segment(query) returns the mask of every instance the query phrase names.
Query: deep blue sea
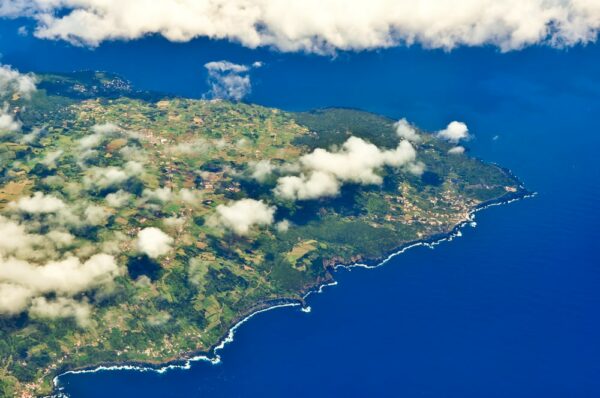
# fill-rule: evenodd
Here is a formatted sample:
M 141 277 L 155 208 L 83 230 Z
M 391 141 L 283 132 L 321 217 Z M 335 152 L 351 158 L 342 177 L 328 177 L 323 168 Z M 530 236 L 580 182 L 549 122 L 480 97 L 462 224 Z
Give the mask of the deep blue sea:
M 2 61 L 25 71 L 64 71 L 96 68 L 120 73 L 140 87 L 197 97 L 207 90 L 203 63 L 224 58 L 236 62 L 264 61 L 266 66 L 252 72 L 253 90 L 248 101 L 295 110 L 335 105 L 356 107 L 410 120 L 427 129 L 436 130 L 455 119 L 466 122 L 476 138 L 467 144 L 474 155 L 510 168 L 538 196 L 504 206 L 490 208 L 477 214 L 477 228 L 465 227 L 462 237 L 431 249 L 420 247 L 408 251 L 378 269 L 341 271 L 336 276 L 339 284 L 309 298 L 310 314 L 295 308 L 282 308 L 257 315 L 238 329 L 234 341 L 221 351 L 222 364 L 195 363 L 190 370 L 173 370 L 163 374 L 117 371 L 62 376 L 60 384 L 71 398 L 106 397 L 371 397 L 600 397 L 600 45 L 559 50 L 541 47 L 503 54 L 492 48 L 460 49 L 450 53 L 415 48 L 342 55 L 332 58 L 246 49 L 229 43 L 200 40 L 178 45 L 151 37 L 137 42 L 107 44 L 93 50 L 18 36 L 15 29 L 24 21 L 0 22 L 0 50 Z

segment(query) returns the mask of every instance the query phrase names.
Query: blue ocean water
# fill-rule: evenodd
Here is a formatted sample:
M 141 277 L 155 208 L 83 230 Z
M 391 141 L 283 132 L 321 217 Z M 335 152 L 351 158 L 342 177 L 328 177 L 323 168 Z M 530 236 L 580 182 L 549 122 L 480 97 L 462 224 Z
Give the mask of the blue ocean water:
M 499 397 L 600 397 L 600 258 L 597 245 L 600 237 L 600 45 L 560 50 L 539 47 L 503 54 L 492 48 L 462 49 L 449 53 L 412 48 L 343 55 L 333 58 L 248 50 L 229 43 L 201 40 L 176 45 L 154 37 L 131 43 L 109 43 L 92 50 L 18 36 L 15 29 L 24 21 L 2 22 L 0 28 L 1 61 L 31 71 L 98 69 L 120 72 L 140 87 L 199 97 L 207 89 L 202 64 L 223 58 L 238 62 L 264 61 L 266 66 L 253 72 L 253 91 L 248 101 L 294 110 L 333 105 L 351 106 L 408 119 L 427 129 L 438 129 L 454 119 L 466 122 L 476 138 L 468 144 L 473 155 L 509 167 L 538 196 L 504 206 L 494 207 L 477 214 L 477 228 L 464 228 L 462 237 L 430 249 L 421 247 L 409 250 L 378 269 L 341 271 L 336 275 L 339 284 L 309 298 L 310 314 L 295 308 L 283 308 L 260 314 L 236 330 L 235 341 L 221 350 L 222 364 L 194 363 L 190 370 L 173 370 L 163 374 L 117 371 L 63 376 L 59 383 L 70 397 L 278 397 L 282 396 Z

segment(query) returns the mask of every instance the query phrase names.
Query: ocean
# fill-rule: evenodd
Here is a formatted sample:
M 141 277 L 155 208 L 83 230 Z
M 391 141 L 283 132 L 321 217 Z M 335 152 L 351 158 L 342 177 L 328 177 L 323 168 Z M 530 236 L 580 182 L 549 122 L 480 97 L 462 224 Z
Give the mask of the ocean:
M 253 90 L 248 101 L 294 110 L 336 105 L 356 107 L 412 121 L 425 129 L 437 130 L 453 119 L 466 122 L 475 138 L 467 144 L 472 155 L 511 169 L 537 196 L 476 213 L 476 227 L 465 226 L 460 237 L 437 246 L 412 248 L 377 269 L 340 270 L 336 274 L 337 284 L 309 297 L 310 313 L 296 307 L 279 308 L 257 315 L 236 330 L 234 341 L 220 351 L 221 363 L 194 362 L 188 370 L 177 369 L 162 373 L 121 370 L 62 376 L 58 381 L 65 394 L 73 398 L 102 397 L 333 397 L 596 397 L 600 396 L 600 262 L 597 245 L 600 237 L 600 67 L 600 44 L 561 50 L 539 47 L 504 54 L 493 48 L 461 49 L 451 52 L 424 50 L 418 47 L 352 54 L 343 53 L 334 58 L 247 50 L 231 43 L 197 40 L 187 44 L 174 44 L 155 37 L 129 43 L 111 42 L 93 50 L 18 36 L 15 29 L 24 21 L 1 22 L 0 43 L 1 61 L 25 71 L 66 71 L 78 69 L 98 69 L 119 72 L 139 87 L 198 97 L 207 90 L 202 64 L 223 58 L 236 62 L 264 61 L 265 66 L 252 72 Z

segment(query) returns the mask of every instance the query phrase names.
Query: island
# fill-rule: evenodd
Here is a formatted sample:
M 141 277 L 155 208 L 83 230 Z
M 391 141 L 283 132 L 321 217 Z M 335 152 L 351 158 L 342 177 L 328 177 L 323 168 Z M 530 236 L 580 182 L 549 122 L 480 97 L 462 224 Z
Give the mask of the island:
M 192 99 L 137 90 L 123 78 L 103 71 L 29 75 L 36 87 L 0 91 L 3 112 L 0 126 L 0 396 L 34 397 L 53 393 L 55 377 L 66 371 L 112 365 L 162 366 L 205 354 L 209 357 L 235 324 L 251 314 L 273 306 L 292 303 L 304 305 L 306 294 L 332 281 L 337 265 L 376 264 L 402 248 L 421 242 L 433 242 L 451 234 L 482 207 L 523 197 L 528 192 L 507 169 L 473 158 L 459 142 L 466 133 L 459 125 L 449 125 L 447 131 L 426 132 L 409 123 L 354 109 L 327 108 L 306 112 L 292 112 L 246 103 L 212 99 Z

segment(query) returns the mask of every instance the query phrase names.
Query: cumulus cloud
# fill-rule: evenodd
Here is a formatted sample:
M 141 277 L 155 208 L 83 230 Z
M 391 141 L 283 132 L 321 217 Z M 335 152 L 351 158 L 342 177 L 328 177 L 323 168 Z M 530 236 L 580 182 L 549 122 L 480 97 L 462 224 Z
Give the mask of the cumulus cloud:
M 98 134 L 91 134 L 93 135 L 89 135 L 85 136 L 78 140 L 79 149 L 82 150 L 87 150 L 98 147 L 101 144 L 102 140 L 102 136 Z
M 13 216 L 22 217 L 26 214 L 31 220 L 35 220 L 38 230 L 41 226 L 39 221 L 43 218 L 43 224 L 49 228 L 58 228 L 67 230 L 71 228 L 78 228 L 86 226 L 100 226 L 106 224 L 111 212 L 102 206 L 84 202 L 80 202 L 73 204 L 67 204 L 61 199 L 50 194 L 45 194 L 41 192 L 35 192 L 32 196 L 22 197 L 16 201 L 8 203 L 7 209 L 13 213 Z
M 349 182 L 366 185 L 373 184 L 380 184 L 384 181 L 378 173 L 381 168 L 385 166 L 399 167 L 413 164 L 416 158 L 416 150 L 407 140 L 401 140 L 396 149 L 382 150 L 376 146 L 358 137 L 350 137 L 338 151 L 329 151 L 318 147 L 311 153 L 302 156 L 299 160 L 303 172 L 298 176 L 285 176 L 279 178 L 275 190 L 276 194 L 287 199 L 313 199 L 338 195 L 342 183 Z
M 15 208 L 23 212 L 33 214 L 55 213 L 66 208 L 66 204 L 62 200 L 51 195 L 47 195 L 41 192 L 35 192 L 31 197 L 21 197 L 18 201 L 10 203 L 10 207 Z
M 399 137 L 415 143 L 420 142 L 421 138 L 417 132 L 416 128 L 412 125 L 404 118 L 402 118 L 394 124 L 394 127 L 398 136 Z
M 139 231 L 137 239 L 137 247 L 140 252 L 146 254 L 148 257 L 155 258 L 159 257 L 167 253 L 171 250 L 171 246 L 174 241 L 175 240 L 156 227 L 148 227 Z
M 209 62 L 204 65 L 206 69 L 210 72 L 211 71 L 222 73 L 228 72 L 235 73 L 241 73 L 249 71 L 249 67 L 245 65 L 237 64 L 228 61 L 222 60 L 224 61 L 215 61 Z
M 80 302 L 70 298 L 63 297 L 59 297 L 53 300 L 50 300 L 42 296 L 32 300 L 29 310 L 29 314 L 34 317 L 43 318 L 49 318 L 53 319 L 58 318 L 67 318 L 71 317 L 75 319 L 80 326 L 85 327 L 90 325 L 90 321 L 91 307 L 89 303 L 85 302 Z
M 290 227 L 290 223 L 289 220 L 285 219 L 276 224 L 275 226 L 278 232 L 283 233 L 288 231 Z
M 201 138 L 197 138 L 192 141 L 188 142 L 183 142 L 173 146 L 166 147 L 165 150 L 176 154 L 191 155 L 196 155 L 200 154 L 205 153 L 211 148 L 211 143 L 205 139 Z
M 20 313 L 27 307 L 32 297 L 32 291 L 25 287 L 18 285 L 4 283 L 0 283 L 0 314 L 6 314 L 11 315 Z
M 173 217 L 163 218 L 163 222 L 165 226 L 173 228 L 181 228 L 185 223 L 186 222 L 186 218 L 182 217 L 177 217 Z
M 74 236 L 69 233 L 69 232 L 57 230 L 52 230 L 47 233 L 46 236 L 57 248 L 62 248 L 72 244 L 74 240 Z
M 41 163 L 51 168 L 56 168 L 56 161 L 62 156 L 64 152 L 61 150 L 55 150 L 57 151 L 52 151 L 46 154 L 46 156 L 42 159 Z
M 7 104 L 0 109 L 0 132 L 16 132 L 21 130 L 22 124 L 19 120 L 17 120 L 13 114 L 9 110 Z
M 251 66 L 236 64 L 225 60 L 209 62 L 204 65 L 208 73 L 208 83 L 211 89 L 207 94 L 208 98 L 226 99 L 238 101 L 248 95 L 251 91 L 251 81 L 248 73 L 250 69 L 262 66 L 262 63 L 255 63 Z
M 97 124 L 91 127 L 93 134 L 87 135 L 78 140 L 79 149 L 82 151 L 90 150 L 99 146 L 103 142 L 105 138 L 118 133 L 122 132 L 120 127 L 113 123 L 106 123 L 102 124 Z
M 115 208 L 119 208 L 125 206 L 131 200 L 132 196 L 131 194 L 123 190 L 119 190 L 116 192 L 108 194 L 105 198 L 106 203 L 111 207 Z
M 469 131 L 467 126 L 464 122 L 452 121 L 447 126 L 445 129 L 438 131 L 437 136 L 452 143 L 457 143 L 462 140 L 465 140 L 469 138 Z
M 85 224 L 93 226 L 97 226 L 106 225 L 107 221 L 110 214 L 104 207 L 96 205 L 89 205 L 84 211 Z
M 417 162 L 412 162 L 408 163 L 405 167 L 408 172 L 417 176 L 419 176 L 423 174 L 426 168 L 426 164 L 420 161 L 415 161 Z
M 449 154 L 462 154 L 465 152 L 465 148 L 461 146 L 457 146 L 455 147 L 454 147 L 449 150 L 448 151 Z
M 43 129 L 39 128 L 35 128 L 29 133 L 21 136 L 21 143 L 28 144 L 30 144 L 36 141 L 37 141 L 40 136 L 44 131 Z
M 97 134 L 101 134 L 106 135 L 115 133 L 120 132 L 122 131 L 120 127 L 117 125 L 113 123 L 109 122 L 101 124 L 96 124 L 92 127 L 92 131 Z
M 85 186 L 90 187 L 94 187 L 105 188 L 123 183 L 131 176 L 123 169 L 112 166 L 104 168 L 96 167 L 89 170 L 83 181 Z
M 163 203 L 170 201 L 173 197 L 173 191 L 167 187 L 159 188 L 153 190 L 145 188 L 141 196 L 143 201 Z
M 338 195 L 341 185 L 340 181 L 333 175 L 325 172 L 318 171 L 314 171 L 307 174 L 302 174 L 299 176 L 286 176 L 278 178 L 277 186 L 274 193 L 286 199 L 299 199 L 303 200 L 334 196 Z
M 329 173 L 341 180 L 367 184 L 378 184 L 382 182 L 382 178 L 376 173 L 376 169 L 385 165 L 398 167 L 414 160 L 416 156 L 416 152 L 410 143 L 406 141 L 401 141 L 395 150 L 380 150 L 377 146 L 357 137 L 350 137 L 342 146 L 341 150 L 333 153 L 321 148 L 315 149 L 312 153 L 302 156 L 300 160 L 303 166 L 309 169 L 321 171 Z
M 45 234 L 32 233 L 27 230 L 26 226 L 19 222 L 0 216 L 0 253 L 0 257 L 7 256 L 14 256 L 22 259 L 33 260 L 46 260 L 57 256 L 57 250 L 64 248 L 73 243 L 74 239 L 73 235 L 63 230 L 56 229 L 52 230 Z
M 84 185 L 88 188 L 106 188 L 122 184 L 130 178 L 142 174 L 143 170 L 143 166 L 138 162 L 134 161 L 130 161 L 125 164 L 125 167 L 121 168 L 113 166 L 103 168 L 101 167 L 95 167 L 88 169 L 83 179 Z
M 36 89 L 36 82 L 35 77 L 31 74 L 23 74 L 7 65 L 0 65 L 0 96 L 18 94 L 28 99 Z M 0 6 L 0 17 L 2 14 L 2 6 Z
M 74 256 L 62 260 L 49 262 L 43 265 L 37 265 L 14 258 L 0 259 L 0 282 L 5 283 L 10 283 L 28 287 L 33 290 L 42 293 L 52 292 L 73 295 L 111 281 L 118 272 L 118 268 L 113 256 L 102 254 L 96 254 L 84 262 Z
M 262 160 L 257 162 L 253 162 L 249 165 L 252 171 L 251 177 L 255 179 L 260 182 L 264 182 L 273 172 L 275 170 L 275 166 L 268 160 Z
M 247 235 L 253 226 L 268 225 L 273 224 L 274 215 L 276 208 L 268 205 L 262 201 L 258 201 L 253 199 L 242 199 L 226 205 L 218 205 L 216 209 L 217 213 L 213 222 L 226 228 L 239 235 Z
M 23 74 L 13 69 L 9 66 L 0 64 L 0 97 L 11 97 L 17 95 L 29 99 L 32 93 L 36 90 L 35 77 L 31 74 Z M 8 102 L 0 109 L 0 133 L 13 132 L 21 131 L 22 124 L 11 111 L 10 113 Z M 2 6 L 0 6 L 0 17 L 2 14 Z
M 35 264 L 13 257 L 0 257 L 0 313 L 7 314 L 15 314 L 26 310 L 34 299 L 43 295 L 52 293 L 62 297 L 71 297 L 82 292 L 110 284 L 120 271 L 113 256 L 105 254 L 97 254 L 82 262 L 79 258 L 71 256 L 61 260 L 51 261 L 41 265 Z
M 116 276 L 120 274 L 120 270 L 113 255 L 97 252 L 104 249 L 104 244 L 100 248 L 90 245 L 81 245 L 64 225 L 72 223 L 78 225 L 103 225 L 108 214 L 101 206 L 91 205 L 77 210 L 83 219 L 73 213 L 73 209 L 57 197 L 38 192 L 9 204 L 7 213 L 13 218 L 9 218 L 0 215 L 0 314 L 13 315 L 27 310 L 32 317 L 47 318 L 74 317 L 81 326 L 87 325 L 92 307 L 79 294 L 111 286 Z M 41 216 L 45 222 L 39 222 Z
M 188 204 L 193 205 L 198 204 L 202 199 L 202 192 L 196 189 L 190 189 L 184 188 L 179 191 L 179 198 L 184 202 Z
M 273 1 L 269 0 L 221 0 L 207 1 L 185 0 L 174 1 L 168 0 L 4 0 L 0 5 L 0 17 L 32 17 L 37 23 L 34 33 L 38 38 L 61 39 L 76 44 L 96 45 L 106 40 L 130 40 L 157 33 L 172 41 L 180 42 L 199 37 L 232 40 L 248 47 L 271 46 L 283 51 L 301 51 L 327 53 L 337 50 L 359 50 L 418 44 L 428 48 L 452 49 L 458 46 L 494 45 L 505 51 L 536 44 L 567 46 L 595 41 L 600 27 L 600 3 L 594 0 L 473 0 L 454 2 L 442 0 L 422 0 L 417 3 L 409 0 L 307 0 L 299 2 L 292 0 Z

